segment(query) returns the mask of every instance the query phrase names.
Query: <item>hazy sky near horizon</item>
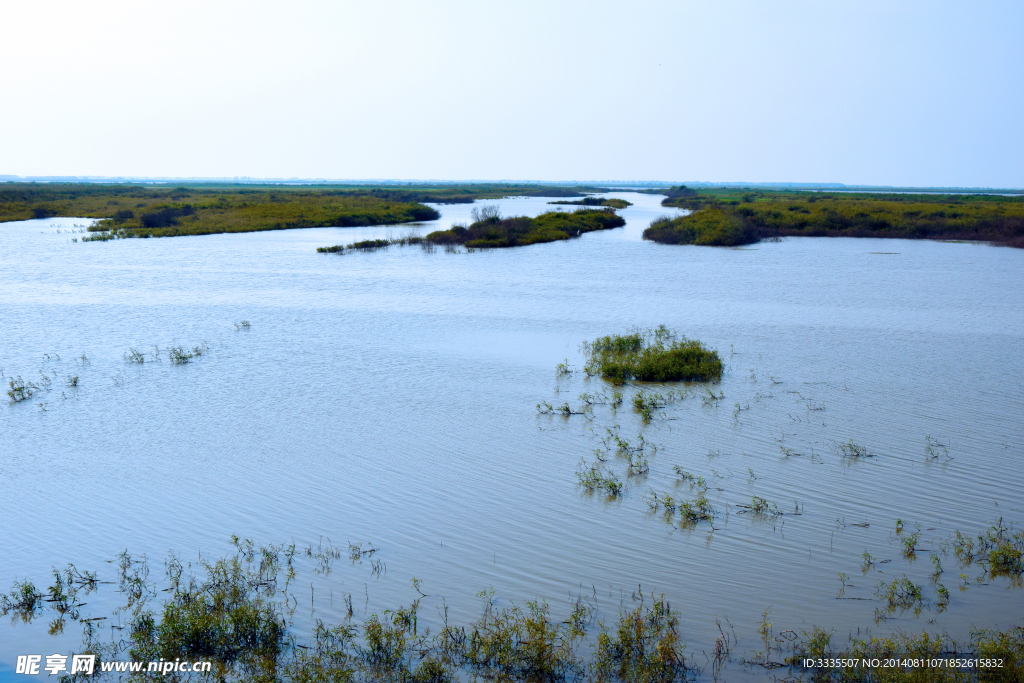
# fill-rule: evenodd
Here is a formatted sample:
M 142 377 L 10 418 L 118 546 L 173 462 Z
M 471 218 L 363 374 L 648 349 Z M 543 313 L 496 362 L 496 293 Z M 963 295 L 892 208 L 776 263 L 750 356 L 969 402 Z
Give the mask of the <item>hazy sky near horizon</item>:
M 900 185 L 1024 187 L 1024 1 L 993 2 L 745 2 L 711 1 L 558 2 L 364 1 L 217 2 L 96 0 L 90 2 L 7 2 L 0 52 L 4 98 L 0 104 L 0 174 L 37 175 L 459 179 L 786 181 Z

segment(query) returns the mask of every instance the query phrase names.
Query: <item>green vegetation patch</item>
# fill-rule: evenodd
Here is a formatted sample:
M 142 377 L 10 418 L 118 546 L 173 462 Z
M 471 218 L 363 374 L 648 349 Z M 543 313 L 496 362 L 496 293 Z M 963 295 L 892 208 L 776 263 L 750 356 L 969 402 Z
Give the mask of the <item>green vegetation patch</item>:
M 635 380 L 660 382 L 669 381 L 720 381 L 723 369 L 722 362 L 717 352 L 706 348 L 700 341 L 679 337 L 665 327 L 661 326 L 655 330 L 637 331 L 627 335 L 614 335 L 602 337 L 582 346 L 588 355 L 585 369 L 588 374 L 599 375 L 616 382 Z
M 549 204 L 562 205 L 575 205 L 590 206 L 607 207 L 615 209 L 624 209 L 633 204 L 631 202 L 617 198 L 608 198 L 604 199 L 597 197 L 587 197 L 576 201 L 569 201 L 565 200 L 548 202 Z
M 653 221 L 643 238 L 662 243 L 731 246 L 787 236 L 837 236 L 990 241 L 1002 245 L 1024 247 L 1024 196 L 948 195 L 794 192 L 715 188 L 699 191 L 680 185 L 669 189 L 663 205 L 695 211 L 691 215 L 672 219 L 667 217 Z
M 588 232 L 625 226 L 625 220 L 609 209 L 596 210 L 583 209 L 572 212 L 549 212 L 533 218 L 522 216 L 502 218 L 496 207 L 489 206 L 479 210 L 474 210 L 474 222 L 468 226 L 454 225 L 450 230 L 433 232 L 427 235 L 426 239 L 434 244 L 463 245 L 468 248 L 497 248 L 522 246 L 568 239 Z

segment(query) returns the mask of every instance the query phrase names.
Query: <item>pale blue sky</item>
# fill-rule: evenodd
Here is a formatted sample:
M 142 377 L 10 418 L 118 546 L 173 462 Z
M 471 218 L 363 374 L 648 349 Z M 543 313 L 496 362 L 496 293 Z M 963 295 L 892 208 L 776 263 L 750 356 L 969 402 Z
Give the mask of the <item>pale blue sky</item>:
M 615 2 L 466 2 L 452 1 L 126 2 L 71 2 L 7 3 L 0 51 L 4 97 L 0 107 L 0 174 L 468 179 L 583 179 L 834 182 L 893 185 L 1024 186 L 1024 2 Z

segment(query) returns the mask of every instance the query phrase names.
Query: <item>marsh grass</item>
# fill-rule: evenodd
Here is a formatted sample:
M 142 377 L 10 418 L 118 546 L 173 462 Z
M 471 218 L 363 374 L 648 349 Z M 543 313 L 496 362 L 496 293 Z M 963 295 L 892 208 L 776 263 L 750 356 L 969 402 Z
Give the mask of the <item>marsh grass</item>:
M 622 481 L 611 471 L 604 471 L 597 463 L 587 464 L 585 460 L 581 459 L 576 472 L 578 485 L 588 492 L 593 493 L 602 493 L 611 498 L 615 498 L 621 495 L 623 491 Z
M 680 337 L 666 327 L 662 326 L 655 329 L 643 331 L 638 330 L 626 335 L 609 335 L 582 345 L 587 358 L 584 370 L 589 375 L 598 375 L 617 383 L 622 383 L 628 380 L 653 381 L 717 381 L 721 379 L 723 367 L 717 352 L 708 350 L 701 342 Z
M 835 443 L 835 447 L 841 456 L 845 458 L 856 459 L 874 457 L 876 456 L 869 452 L 866 447 L 857 444 L 850 439 L 847 443 Z
M 966 642 L 957 642 L 945 634 L 930 634 L 926 631 L 917 634 L 898 631 L 886 637 L 873 637 L 866 639 L 851 637 L 846 644 L 840 645 L 833 642 L 834 632 L 815 627 L 793 646 L 793 655 L 786 662 L 796 671 L 805 673 L 811 683 L 967 683 L 980 680 L 986 683 L 1016 683 L 1024 679 L 1024 627 L 1011 627 L 1004 631 L 973 630 Z M 872 668 L 860 666 L 862 660 L 934 660 L 948 658 L 974 659 L 981 658 L 1002 660 L 1003 666 L 999 668 L 976 669 L 929 665 L 910 668 Z M 804 659 L 830 659 L 837 662 L 838 666 L 803 669 Z
M 1007 576 L 1019 582 L 1024 572 L 1024 531 L 1015 532 L 1000 519 L 973 540 L 958 530 L 955 531 L 951 544 L 957 558 L 963 565 L 979 564 L 985 566 L 991 576 Z
M 905 576 L 894 579 L 890 582 L 882 581 L 877 585 L 876 594 L 884 602 L 887 609 L 890 613 L 897 611 L 913 610 L 915 614 L 919 614 L 925 607 L 922 587 Z
M 94 618 L 83 619 L 76 609 L 82 596 L 101 584 L 93 574 L 70 569 L 56 573 L 48 598 L 29 582 L 17 582 L 9 595 L 0 597 L 0 607 L 30 620 L 46 611 L 59 612 L 59 629 L 68 620 L 82 623 L 84 653 L 97 655 L 96 675 L 71 677 L 67 681 L 112 680 L 117 674 L 102 674 L 100 665 L 107 661 L 208 660 L 215 666 L 208 679 L 301 683 L 385 681 L 419 683 L 476 679 L 515 681 L 680 681 L 700 671 L 684 658 L 678 615 L 662 597 L 635 596 L 632 610 L 623 605 L 618 618 L 592 636 L 597 603 L 582 595 L 570 600 L 568 617 L 557 619 L 543 599 L 498 608 L 492 590 L 482 591 L 483 608 L 480 617 L 461 627 L 449 621 L 446 607 L 439 611 L 444 624 L 435 635 L 420 625 L 420 602 L 427 597 L 416 579 L 412 582 L 418 596 L 407 605 L 370 614 L 360 623 L 351 622 L 351 600 L 347 620 L 335 626 L 316 619 L 305 642 L 288 631 L 296 608 L 288 588 L 298 554 L 295 545 L 262 546 L 234 537 L 235 555 L 186 565 L 172 554 L 165 563 L 166 588 L 160 590 L 150 581 L 146 557 L 123 553 L 116 562 L 125 604 L 114 611 L 123 617 L 107 640 Z
M 915 557 L 918 549 L 917 545 L 920 539 L 920 531 L 902 536 L 901 543 L 903 547 L 902 553 L 904 557 L 911 558 Z
M 585 403 L 582 410 L 575 409 L 566 401 L 559 405 L 553 405 L 546 401 L 537 404 L 538 413 L 543 415 L 558 414 L 564 417 L 569 417 L 573 415 L 588 415 L 591 404 Z
M 688 481 L 692 483 L 695 479 L 693 474 L 685 470 L 679 465 L 673 466 L 673 471 L 676 475 L 679 481 Z
M 639 412 L 644 423 L 649 423 L 653 417 L 654 411 L 663 408 L 686 395 L 682 393 L 671 391 L 664 395 L 656 392 L 645 392 L 641 390 L 636 393 L 631 400 L 635 411 Z
M 472 671 L 501 680 L 536 680 L 555 681 L 580 680 L 586 672 L 585 661 L 578 654 L 577 650 L 592 619 L 593 607 L 581 600 L 577 600 L 568 619 L 560 622 L 551 619 L 549 606 L 544 601 L 527 601 L 525 607 L 513 606 L 495 610 L 493 603 L 493 592 L 486 591 L 479 594 L 484 600 L 484 609 L 481 617 L 467 629 L 458 634 L 447 624 L 442 634 L 449 642 L 458 642 L 455 646 L 445 648 Z
M 685 653 L 678 612 L 661 596 L 634 593 L 607 622 L 598 617 L 596 597 L 571 596 L 566 617 L 560 618 L 543 599 L 499 606 L 493 590 L 481 591 L 481 615 L 462 626 L 449 621 L 447 606 L 437 610 L 444 623 L 435 633 L 424 627 L 421 602 L 426 596 L 417 580 L 411 581 L 417 595 L 408 603 L 367 615 L 360 623 L 353 622 L 350 597 L 348 615 L 340 625 L 315 620 L 307 637 L 291 632 L 296 604 L 289 590 L 299 552 L 294 545 L 260 546 L 234 537 L 235 555 L 185 564 L 172 554 L 164 564 L 163 590 L 151 579 L 146 556 L 120 555 L 112 565 L 119 575 L 116 587 L 124 602 L 116 629 L 98 628 L 100 617 L 84 618 L 79 610 L 86 595 L 102 586 L 96 575 L 69 567 L 54 573 L 53 584 L 44 592 L 28 581 L 17 581 L 9 594 L 0 597 L 0 609 L 28 622 L 48 612 L 58 614 L 49 631 L 58 634 L 65 622 L 78 621 L 83 629 L 81 653 L 97 654 L 97 675 L 68 677 L 67 683 L 114 679 L 117 675 L 99 673 L 100 664 L 107 661 L 210 660 L 215 664 L 210 680 L 292 683 L 364 682 L 431 683 L 467 680 L 550 682 L 664 683 L 694 680 L 703 672 Z M 759 629 L 765 652 L 741 663 L 761 671 L 789 666 L 792 673 L 823 683 L 854 681 L 858 683 L 979 680 L 971 671 L 960 669 L 802 669 L 803 658 L 936 658 L 948 656 L 1003 658 L 1003 668 L 985 670 L 981 681 L 1017 682 L 1024 671 L 1024 628 L 972 632 L 969 641 L 959 644 L 945 636 L 894 634 L 887 637 L 836 643 L 833 632 L 816 629 L 800 638 L 791 631 L 775 632 L 766 611 Z M 904 577 L 879 584 L 877 592 L 888 610 L 921 610 L 926 604 L 921 587 Z M 725 631 L 708 658 L 716 679 L 732 650 Z M 791 647 L 790 658 L 774 662 L 769 655 Z M 948 603 L 948 591 L 939 585 L 938 606 Z M 329 544 L 317 546 L 335 558 L 340 551 Z M 307 546 L 307 557 L 318 554 Z
M 186 365 L 203 356 L 203 354 L 209 351 L 209 347 L 205 343 L 200 345 L 194 346 L 190 349 L 183 346 L 172 346 L 167 352 L 169 361 L 174 365 Z
M 44 608 L 44 596 L 31 581 L 25 581 L 15 581 L 13 588 L 8 594 L 0 595 L 0 611 L 5 616 L 13 612 L 14 616 L 25 622 L 31 622 L 34 616 Z
M 9 388 L 7 392 L 11 404 L 19 403 L 31 399 L 34 394 L 39 390 L 39 386 L 29 381 L 24 381 L 20 375 L 15 378 L 9 379 Z
M 765 517 L 774 516 L 778 516 L 783 514 L 779 508 L 773 503 L 768 502 L 765 498 L 754 496 L 749 505 L 736 505 L 744 512 L 749 512 L 755 515 Z
M 709 522 L 713 520 L 717 512 L 707 498 L 704 490 L 701 490 L 693 501 L 681 501 L 678 506 L 681 519 L 681 524 L 684 528 L 696 526 L 698 524 L 705 521 Z
M 685 680 L 698 672 L 697 667 L 688 663 L 683 653 L 683 644 L 679 631 L 679 616 L 662 595 L 656 598 L 652 595 L 651 607 L 642 604 L 631 611 L 621 613 L 617 624 L 611 630 L 602 626 L 602 631 L 598 638 L 593 667 L 595 681 L 619 680 L 640 683 L 668 683 Z
M 926 459 L 931 460 L 942 458 L 951 459 L 949 455 L 948 447 L 928 434 L 925 438 L 925 447 Z

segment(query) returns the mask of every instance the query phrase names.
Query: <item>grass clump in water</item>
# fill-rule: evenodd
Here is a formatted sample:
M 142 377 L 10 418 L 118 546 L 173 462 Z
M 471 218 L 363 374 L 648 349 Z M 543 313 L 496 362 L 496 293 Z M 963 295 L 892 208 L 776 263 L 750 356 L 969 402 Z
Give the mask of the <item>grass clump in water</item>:
M 205 345 L 195 346 L 191 349 L 181 346 L 173 346 L 168 351 L 168 356 L 171 363 L 175 365 L 185 365 L 202 356 L 209 348 Z
M 707 349 L 701 342 L 677 336 L 665 327 L 643 332 L 637 331 L 627 335 L 613 335 L 602 337 L 583 345 L 583 350 L 589 355 L 584 369 L 588 374 L 601 376 L 618 383 L 630 380 L 663 382 L 668 381 L 719 381 L 722 375 L 723 365 L 717 351 Z
M 737 505 L 737 506 L 753 514 L 765 517 L 782 515 L 781 510 L 773 503 L 768 502 L 765 498 L 754 496 L 749 505 Z
M 919 613 L 924 607 L 923 591 L 921 586 L 915 583 L 905 576 L 888 582 L 883 581 L 879 583 L 876 593 L 885 603 L 889 612 L 912 609 L 915 613 Z
M 172 597 L 164 606 L 159 623 L 151 611 L 139 610 L 131 623 L 131 657 L 136 660 L 176 659 L 214 660 L 222 667 L 237 667 L 256 678 L 271 672 L 283 648 L 286 625 L 273 599 L 277 583 L 261 572 L 234 557 L 203 564 L 208 577 L 201 581 L 193 577 L 187 586 L 178 586 Z
M 596 463 L 588 465 L 582 459 L 576 473 L 579 485 L 589 492 L 602 492 L 613 498 L 621 495 L 623 488 L 621 480 L 612 472 L 604 473 Z
M 815 628 L 796 644 L 787 664 L 800 671 L 805 660 L 830 660 L 837 665 L 808 669 L 809 681 L 820 683 L 963 683 L 980 680 L 985 683 L 1015 683 L 1024 679 L 1024 627 L 1012 627 L 1004 631 L 978 630 L 972 632 L 968 642 L 956 642 L 947 635 L 930 634 L 926 631 L 916 634 L 898 631 L 888 637 L 864 639 L 852 638 L 846 646 L 833 646 L 833 632 Z M 949 658 L 1002 660 L 1002 667 L 989 667 L 979 670 L 962 669 L 944 665 Z M 864 660 L 917 660 L 922 665 L 911 668 L 871 668 L 862 666 Z
M 957 530 L 951 543 L 957 558 L 961 563 L 968 565 L 973 563 L 986 564 L 991 575 L 1004 575 L 1019 578 L 1024 572 L 1024 531 L 1013 533 L 1001 518 L 975 540 Z
M 842 457 L 851 458 L 863 458 L 874 457 L 874 454 L 870 453 L 867 448 L 856 443 L 851 440 L 846 443 L 839 443 L 835 445 Z
M 593 667 L 594 679 L 598 681 L 620 680 L 641 683 L 667 683 L 685 680 L 695 672 L 683 655 L 683 645 L 679 632 L 679 616 L 662 596 L 654 600 L 650 608 L 641 605 L 631 612 L 621 614 L 614 630 L 603 629 L 598 638 Z
M 701 490 L 693 501 L 680 501 L 678 507 L 681 518 L 681 522 L 684 527 L 692 527 L 703 521 L 712 521 L 716 515 L 716 511 L 707 498 L 704 490 Z
M 0 611 L 4 615 L 13 612 L 25 622 L 30 622 L 35 615 L 43 608 L 44 597 L 30 581 L 20 582 L 16 581 L 10 593 L 5 595 L 0 595 Z
M 527 601 L 525 609 L 518 606 L 496 610 L 493 606 L 493 591 L 486 591 L 479 594 L 484 600 L 484 611 L 480 619 L 460 634 L 447 627 L 442 635 L 457 641 L 459 635 L 463 635 L 460 657 L 470 669 L 499 680 L 524 680 L 555 681 L 578 680 L 584 676 L 585 665 L 575 651 L 591 619 L 592 610 L 587 603 L 578 599 L 569 618 L 561 622 L 551 620 L 548 604 L 542 601 Z
M 27 382 L 19 376 L 9 380 L 9 388 L 7 392 L 11 404 L 23 402 L 31 398 L 40 387 L 31 382 Z

